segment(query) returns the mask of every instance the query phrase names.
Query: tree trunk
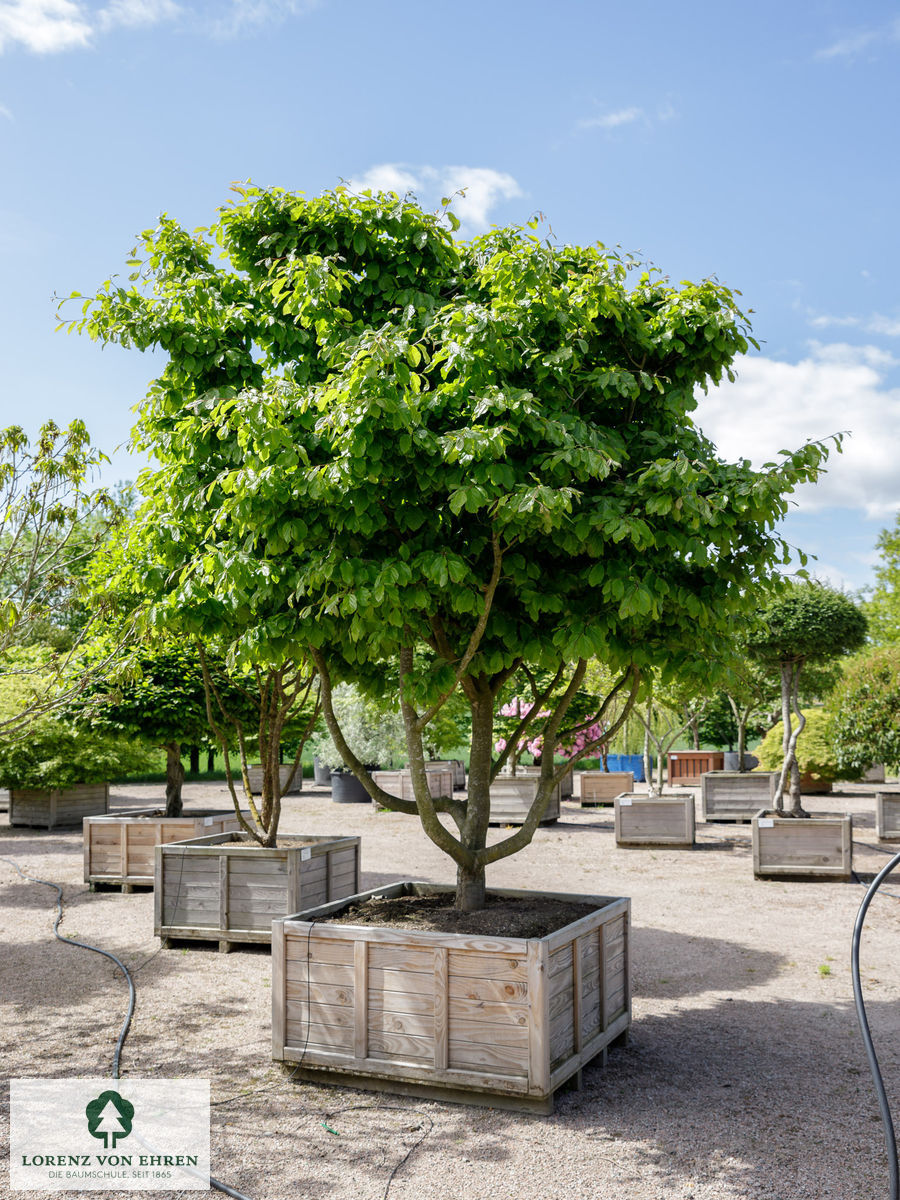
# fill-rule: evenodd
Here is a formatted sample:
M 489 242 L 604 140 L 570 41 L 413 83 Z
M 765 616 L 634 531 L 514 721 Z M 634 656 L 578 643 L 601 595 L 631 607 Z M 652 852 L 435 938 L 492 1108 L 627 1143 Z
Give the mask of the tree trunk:
M 643 756 L 644 776 L 647 783 L 649 792 L 653 792 L 653 776 L 650 755 L 650 734 L 649 725 L 645 725 L 644 733 Z M 648 717 L 652 718 L 652 712 L 648 707 Z
M 457 880 L 455 905 L 458 910 L 469 912 L 477 911 L 485 908 L 486 898 L 486 879 L 484 867 L 478 867 L 471 871 L 460 865 L 457 869 Z
M 192 745 L 189 750 L 190 762 L 190 772 L 193 774 L 199 774 L 200 766 L 200 746 Z
M 182 787 L 185 775 L 184 767 L 181 758 L 179 743 L 175 742 L 165 743 L 167 776 L 166 787 L 166 805 L 165 816 L 170 817 L 179 817 L 182 813 Z
M 215 752 L 213 749 L 209 749 L 207 755 L 207 772 L 213 772 L 215 769 Z
M 699 717 L 695 716 L 690 719 L 690 725 L 692 730 L 693 746 L 693 750 L 698 753 L 700 749 L 699 721 Z
M 477 911 L 485 906 L 485 866 L 477 861 L 478 853 L 486 846 L 490 814 L 490 787 L 493 762 L 493 697 L 487 688 L 484 695 L 470 701 L 472 724 L 466 815 L 460 833 L 460 841 L 467 854 L 472 856 L 468 864 L 457 863 L 457 884 L 455 906 L 462 911 Z

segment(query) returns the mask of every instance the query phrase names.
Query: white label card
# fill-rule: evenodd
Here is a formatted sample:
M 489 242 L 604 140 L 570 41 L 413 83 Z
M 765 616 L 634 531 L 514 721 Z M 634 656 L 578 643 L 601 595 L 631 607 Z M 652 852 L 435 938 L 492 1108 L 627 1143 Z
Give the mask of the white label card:
M 312 851 L 310 847 L 305 847 L 301 849 L 301 860 L 309 860 L 312 856 Z
M 770 818 L 758 818 L 757 824 L 759 828 L 770 828 L 774 827 L 774 819 Z
M 632 798 L 620 798 L 618 801 L 620 807 L 625 807 L 632 806 Z

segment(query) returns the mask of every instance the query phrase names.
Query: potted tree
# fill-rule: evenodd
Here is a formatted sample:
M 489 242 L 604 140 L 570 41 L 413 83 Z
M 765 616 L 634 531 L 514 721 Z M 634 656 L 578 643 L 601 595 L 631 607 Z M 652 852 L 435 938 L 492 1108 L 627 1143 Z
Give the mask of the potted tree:
M 109 809 L 109 780 L 147 770 L 154 758 L 151 746 L 133 739 L 82 730 L 59 718 L 44 716 L 35 719 L 18 731 L 0 739 L 0 785 L 10 790 L 9 824 L 46 827 L 81 825 L 84 818 L 107 813 Z
M 821 814 L 810 819 L 802 805 L 800 764 L 796 747 L 809 718 L 799 703 L 800 673 L 806 663 L 827 664 L 856 651 L 864 641 L 867 625 L 865 616 L 849 597 L 818 582 L 784 583 L 761 611 L 758 628 L 748 645 L 752 654 L 764 664 L 778 667 L 781 681 L 781 765 L 771 807 L 753 818 L 754 872 L 759 877 L 797 873 L 831 874 L 849 878 L 852 862 L 852 825 L 849 815 Z M 822 822 L 837 820 L 840 826 L 828 831 Z M 785 793 L 790 788 L 790 808 L 785 808 Z
M 557 746 L 596 723 L 612 738 L 656 664 L 700 678 L 711 648 L 782 547 L 770 530 L 794 484 L 814 477 L 826 448 L 811 443 L 766 472 L 723 462 L 689 418 L 694 388 L 719 379 L 746 344 L 744 321 L 727 289 L 712 281 L 677 288 L 649 273 L 628 284 L 629 267 L 607 251 L 541 244 L 528 230 L 498 230 L 471 244 L 454 242 L 443 220 L 396 196 L 330 193 L 316 199 L 248 187 L 208 233 L 189 235 L 168 218 L 143 240 L 148 262 L 141 287 L 103 290 L 88 304 L 82 325 L 99 338 L 164 346 L 171 358 L 141 414 L 139 436 L 160 462 L 143 520 L 152 526 L 155 555 L 178 581 L 155 605 L 159 621 L 186 610 L 202 623 L 213 613 L 243 614 L 242 652 L 259 660 L 302 646 L 318 669 L 324 718 L 336 748 L 374 800 L 414 816 L 457 868 L 443 905 L 475 933 L 328 924 L 331 907 L 274 923 L 273 1008 L 275 1057 L 303 1060 L 303 1070 L 547 1105 L 557 1086 L 624 1032 L 630 1019 L 627 899 L 595 896 L 586 914 L 577 898 L 563 926 L 529 938 L 491 932 L 486 869 L 529 844 L 568 765 L 554 763 Z M 338 683 L 374 676 L 398 698 L 415 800 L 399 799 L 382 789 L 344 736 L 332 697 Z M 542 735 L 541 777 L 524 821 L 510 834 L 489 842 L 491 782 L 504 770 L 509 750 L 493 753 L 495 715 L 502 690 L 518 674 L 533 704 L 511 732 L 510 741 Z M 428 727 L 456 693 L 466 698 L 471 724 L 467 797 L 431 797 L 424 754 Z M 594 658 L 605 661 L 615 680 L 585 719 L 571 717 L 572 703 Z M 192 336 L 170 336 L 189 305 Z M 402 1011 L 385 1003 L 385 993 L 413 997 Z

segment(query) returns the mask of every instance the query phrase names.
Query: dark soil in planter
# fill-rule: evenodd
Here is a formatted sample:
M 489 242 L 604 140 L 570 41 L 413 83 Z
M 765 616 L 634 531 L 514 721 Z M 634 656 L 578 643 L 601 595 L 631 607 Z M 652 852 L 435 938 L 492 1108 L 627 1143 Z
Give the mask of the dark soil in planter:
M 488 894 L 486 908 L 475 912 L 462 912 L 453 906 L 451 893 L 445 895 L 409 896 L 390 898 L 373 898 L 345 909 L 338 915 L 328 917 L 328 923 L 377 926 L 427 931 L 504 937 L 541 938 L 597 910 L 597 905 L 549 899 L 537 893 L 532 897 L 512 898 Z

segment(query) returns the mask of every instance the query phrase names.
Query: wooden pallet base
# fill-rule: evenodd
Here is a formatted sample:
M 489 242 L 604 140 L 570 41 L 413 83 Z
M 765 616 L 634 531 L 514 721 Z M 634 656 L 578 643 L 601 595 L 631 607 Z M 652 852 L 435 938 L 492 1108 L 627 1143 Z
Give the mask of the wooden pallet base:
M 552 1115 L 555 1098 L 560 1093 L 572 1090 L 581 1090 L 583 1082 L 583 1070 L 591 1066 L 606 1067 L 609 1049 L 628 1046 L 629 1030 L 625 1029 L 584 1067 L 568 1078 L 549 1097 L 536 1099 L 526 1097 L 483 1092 L 473 1089 L 440 1087 L 341 1071 L 311 1068 L 287 1061 L 281 1064 L 283 1073 L 293 1080 L 300 1080 L 318 1085 L 342 1087 L 398 1095 L 406 1095 L 422 1099 L 487 1107 L 511 1111 L 529 1112 L 538 1115 Z

